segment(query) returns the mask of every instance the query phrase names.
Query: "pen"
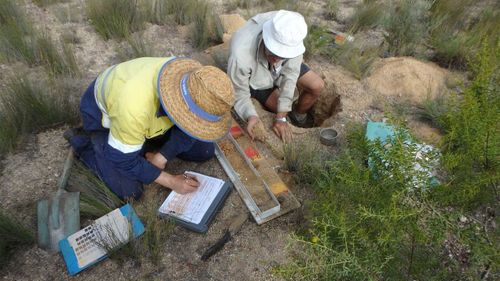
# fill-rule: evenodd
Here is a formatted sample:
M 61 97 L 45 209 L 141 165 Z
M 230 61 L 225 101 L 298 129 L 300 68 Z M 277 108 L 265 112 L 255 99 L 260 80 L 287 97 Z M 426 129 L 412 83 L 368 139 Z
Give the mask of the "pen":
M 193 176 L 188 174 L 188 173 L 185 172 L 183 175 L 185 180 L 187 181 L 188 180 L 195 180 L 193 181 L 198 182 L 197 178 Z

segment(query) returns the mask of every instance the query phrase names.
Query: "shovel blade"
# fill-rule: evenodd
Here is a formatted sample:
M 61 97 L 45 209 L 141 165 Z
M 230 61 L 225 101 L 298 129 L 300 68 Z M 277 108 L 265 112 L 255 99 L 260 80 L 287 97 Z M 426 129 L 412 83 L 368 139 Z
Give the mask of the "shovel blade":
M 59 251 L 59 241 L 68 236 L 76 232 L 80 229 L 79 198 L 79 192 L 73 192 L 67 193 L 59 194 L 48 200 L 39 201 L 37 205 L 38 243 L 41 248 L 52 251 Z

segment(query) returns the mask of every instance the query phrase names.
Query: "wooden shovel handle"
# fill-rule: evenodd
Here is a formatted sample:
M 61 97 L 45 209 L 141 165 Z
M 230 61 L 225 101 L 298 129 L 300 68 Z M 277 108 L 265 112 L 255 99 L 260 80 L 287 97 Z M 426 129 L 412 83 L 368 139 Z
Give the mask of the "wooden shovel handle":
M 70 172 L 69 172 L 72 165 L 73 165 L 74 159 L 74 153 L 72 148 L 70 146 L 63 169 L 63 171 L 58 183 L 58 192 L 64 190 L 67 184 Z

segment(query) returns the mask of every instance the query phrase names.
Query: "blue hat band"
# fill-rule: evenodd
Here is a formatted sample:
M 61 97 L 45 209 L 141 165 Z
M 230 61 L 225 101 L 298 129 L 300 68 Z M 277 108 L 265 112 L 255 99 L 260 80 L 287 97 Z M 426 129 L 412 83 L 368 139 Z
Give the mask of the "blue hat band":
M 204 119 L 212 122 L 216 122 L 222 119 L 220 118 L 222 117 L 215 115 L 211 114 L 207 112 L 197 105 L 194 101 L 191 96 L 191 94 L 188 88 L 187 83 L 189 76 L 189 74 L 184 74 L 181 80 L 180 84 L 182 96 L 183 97 L 186 104 L 191 112 L 200 117 Z

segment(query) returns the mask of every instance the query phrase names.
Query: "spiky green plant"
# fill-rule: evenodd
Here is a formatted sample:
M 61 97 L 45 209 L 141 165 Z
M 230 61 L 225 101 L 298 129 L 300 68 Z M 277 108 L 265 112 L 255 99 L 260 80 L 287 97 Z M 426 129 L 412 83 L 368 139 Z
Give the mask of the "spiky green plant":
M 304 44 L 306 48 L 304 55 L 307 58 L 311 57 L 315 55 L 324 55 L 328 54 L 329 50 L 328 49 L 332 47 L 333 42 L 333 38 L 332 36 L 325 27 L 314 25 L 310 25 L 309 30 L 307 36 L 304 41 Z
M 32 66 L 37 65 L 43 65 L 52 74 L 57 75 L 66 74 L 64 75 L 76 76 L 79 72 L 75 57 L 71 48 L 66 44 L 62 42 L 62 52 L 59 50 L 48 34 L 41 30 L 36 30 L 28 20 L 18 6 L 9 0 L 0 3 L 0 19 L 2 23 L 0 26 L 0 57 L 8 61 L 18 60 L 23 61 Z
M 120 39 L 127 38 L 130 34 L 143 28 L 144 20 L 140 12 L 137 0 L 110 0 L 106 1 L 96 0 L 88 0 L 86 8 L 90 20 L 96 31 L 106 40 L 114 38 Z
M 71 170 L 71 174 L 69 178 L 67 190 L 74 192 L 80 192 L 80 211 L 84 216 L 92 218 L 98 218 L 123 205 L 123 201 L 118 198 L 99 178 L 82 163 L 76 160 Z
M 363 49 L 358 47 L 351 43 L 345 43 L 339 46 L 335 46 L 335 48 L 330 48 L 329 54 L 333 62 L 342 66 L 353 74 L 357 79 L 361 79 L 366 76 L 370 69 L 373 63 L 379 56 L 380 49 L 376 48 L 369 48 Z
M 363 2 L 356 6 L 354 14 L 350 20 L 349 29 L 349 33 L 353 34 L 361 30 L 368 29 L 376 26 L 380 24 L 384 16 L 385 1 L 367 0 L 363 0 Z
M 175 226 L 174 222 L 169 219 L 158 217 L 158 209 L 162 202 L 161 198 L 154 188 L 146 190 L 142 201 L 137 204 L 136 203 L 139 216 L 145 225 L 145 232 L 140 242 L 141 244 L 141 256 L 150 260 L 154 265 L 158 265 L 161 261 L 162 251 L 165 244 L 168 238 L 171 234 Z
M 32 39 L 35 33 L 31 24 L 24 13 L 14 1 L 10 0 L 0 1 L 0 56 L 5 60 L 21 60 L 26 62 L 32 66 L 38 62 L 36 54 L 37 50 L 36 45 L 36 40 Z
M 284 167 L 287 171 L 293 173 L 295 181 L 300 184 L 312 184 L 321 173 L 327 161 L 327 157 L 328 153 L 322 151 L 319 147 L 315 147 L 299 141 L 293 141 L 283 145 Z
M 490 2 L 485 2 L 484 10 L 479 12 L 469 12 L 477 9 L 475 1 L 469 0 L 459 0 L 457 1 L 445 0 L 434 1 L 430 11 L 430 35 L 428 41 L 434 52 L 431 59 L 447 67 L 453 67 L 462 69 L 466 68 L 470 57 L 476 55 L 481 47 L 481 43 L 484 38 L 490 38 L 490 43 L 494 45 L 499 39 L 499 35 L 497 31 L 500 24 L 500 13 L 498 3 Z
M 7 212 L 2 208 L 0 208 L 0 268 L 4 266 L 9 260 L 14 251 L 18 248 L 24 245 L 29 245 L 34 242 L 34 238 L 32 233 L 28 229 L 15 219 L 12 215 Z
M 13 149 L 24 134 L 46 127 L 52 124 L 66 122 L 70 122 L 76 118 L 75 106 L 71 104 L 70 98 L 66 92 L 59 92 L 60 89 L 50 81 L 39 80 L 35 82 L 28 78 L 26 78 L 21 74 L 9 80 L 0 98 L 0 152 L 3 154 Z
M 41 7 L 45 7 L 56 3 L 67 2 L 70 0 L 33 0 L 33 2 L 37 5 Z
M 198 12 L 198 8 L 197 4 L 203 4 L 197 0 L 173 0 L 169 2 L 169 7 L 168 9 L 174 17 L 174 21 L 178 24 L 182 25 L 186 25 L 194 21 L 194 14 Z
M 198 2 L 195 9 L 191 17 L 194 23 L 192 33 L 192 38 L 194 46 L 198 49 L 203 49 L 210 45 L 214 43 L 222 43 L 222 32 L 221 25 L 219 21 L 219 17 L 214 13 L 212 5 L 199 1 L 194 2 Z
M 167 24 L 172 20 L 167 16 L 175 12 L 171 10 L 171 0 L 139 0 L 139 4 L 142 10 L 145 20 L 155 24 L 163 25 Z
M 120 61 L 125 61 L 136 58 L 143 57 L 150 57 L 154 56 L 154 52 L 142 34 L 137 33 L 131 35 L 126 38 L 126 42 L 123 43 L 123 46 L 118 47 L 117 51 L 118 53 L 118 57 Z
M 326 13 L 325 13 L 328 18 L 334 20 L 336 19 L 339 8 L 339 5 L 338 0 L 327 0 L 326 3 L 326 8 L 325 6 Z
M 73 50 L 70 45 L 63 42 L 61 42 L 62 50 L 62 54 L 57 48 L 57 47 L 49 36 L 48 34 L 43 34 L 43 33 L 36 36 L 38 52 L 38 55 L 41 62 L 49 71 L 50 74 L 57 75 L 78 76 L 80 72 Z

